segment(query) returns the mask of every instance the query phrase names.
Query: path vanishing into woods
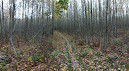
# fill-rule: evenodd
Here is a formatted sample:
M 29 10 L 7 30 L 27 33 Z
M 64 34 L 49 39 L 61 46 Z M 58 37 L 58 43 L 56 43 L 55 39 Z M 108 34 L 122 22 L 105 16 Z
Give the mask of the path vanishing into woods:
M 66 44 L 65 45 L 67 46 L 69 55 L 70 57 L 71 63 L 72 61 L 72 66 L 75 71 L 83 71 L 82 67 L 80 66 L 82 65 L 79 65 L 78 61 L 75 56 L 74 52 L 72 50 L 72 45 L 71 40 L 72 40 L 71 36 L 70 36 L 67 34 L 56 31 L 56 35 L 58 35 L 55 37 L 60 38 L 61 37 Z M 64 48 L 63 45 L 62 48 Z

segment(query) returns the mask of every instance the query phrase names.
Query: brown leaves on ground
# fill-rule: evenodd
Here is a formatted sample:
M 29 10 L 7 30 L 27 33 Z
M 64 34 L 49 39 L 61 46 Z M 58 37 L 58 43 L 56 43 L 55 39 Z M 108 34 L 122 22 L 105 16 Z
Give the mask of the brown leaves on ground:
M 10 70 L 11 71 L 17 70 L 18 71 L 22 70 L 25 71 L 73 71 L 74 69 L 77 70 L 82 69 L 80 70 L 88 71 L 86 70 L 94 71 L 98 70 L 99 71 L 110 70 L 114 70 L 114 71 L 119 69 L 122 71 L 127 70 L 129 66 L 129 53 L 128 40 L 126 40 L 126 38 L 127 37 L 115 39 L 117 38 L 111 38 L 111 42 L 107 45 L 108 48 L 104 50 L 103 47 L 103 38 L 99 37 L 95 37 L 89 40 L 90 42 L 90 44 L 87 43 L 83 41 L 84 40 L 80 38 L 76 40 L 71 36 L 65 33 L 60 33 L 62 32 L 55 31 L 53 37 L 54 38 L 46 37 L 44 40 L 44 42 L 37 44 L 28 45 L 22 41 L 22 44 L 18 43 L 16 44 L 20 44 L 18 48 L 16 45 L 16 50 L 18 54 L 17 58 L 16 56 L 11 57 L 11 62 L 7 63 L 7 64 L 3 62 L 4 63 L 0 63 L 0 67 L 4 69 L 6 71 Z M 9 46 L 10 45 L 2 45 L 0 49 L 1 49 L 0 51 L 5 52 Z M 67 43 L 60 35 L 60 34 L 64 36 L 67 40 Z M 69 44 L 69 45 L 66 44 L 70 43 Z M 74 67 L 75 65 L 77 67 Z

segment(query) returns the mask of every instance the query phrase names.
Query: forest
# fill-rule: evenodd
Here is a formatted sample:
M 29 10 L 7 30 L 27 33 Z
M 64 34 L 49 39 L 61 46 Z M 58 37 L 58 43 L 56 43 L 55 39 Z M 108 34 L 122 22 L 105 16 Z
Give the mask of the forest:
M 129 71 L 129 0 L 0 0 L 0 71 Z

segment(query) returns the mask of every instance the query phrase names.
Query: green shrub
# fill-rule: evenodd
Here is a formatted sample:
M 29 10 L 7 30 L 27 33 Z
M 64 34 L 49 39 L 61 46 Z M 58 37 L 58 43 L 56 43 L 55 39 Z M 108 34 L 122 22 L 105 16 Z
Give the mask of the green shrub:
M 121 43 L 120 42 L 120 40 L 119 39 L 116 39 L 112 40 L 112 43 L 117 44 Z
M 93 49 L 91 48 L 86 48 L 84 49 L 86 54 L 87 52 L 89 55 L 93 55 Z
M 32 56 L 32 60 L 37 61 L 38 61 L 44 57 L 41 56 L 45 54 L 43 53 L 38 52 Z
M 60 54 L 60 53 L 54 50 L 51 54 L 52 56 L 56 56 Z
M 7 63 L 5 60 L 4 62 L 0 63 L 0 71 L 3 70 L 1 71 L 5 71 L 5 70 L 4 66 L 5 67 Z

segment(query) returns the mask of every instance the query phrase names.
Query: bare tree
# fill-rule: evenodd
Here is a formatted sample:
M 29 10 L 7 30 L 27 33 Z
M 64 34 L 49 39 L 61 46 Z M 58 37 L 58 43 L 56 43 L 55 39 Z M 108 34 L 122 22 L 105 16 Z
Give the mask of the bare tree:
M 14 15 L 15 17 L 15 9 L 16 11 L 15 6 L 15 0 L 11 1 L 10 2 L 10 18 L 9 31 L 10 29 L 9 33 L 10 31 L 9 35 L 10 47 L 9 46 L 8 51 L 11 51 L 12 48 L 14 51 L 14 53 L 17 57 L 16 49 L 15 51 L 14 44 L 14 34 L 13 36 L 14 30 L 15 20 Z
M 107 44 L 108 32 L 108 10 L 109 6 L 108 8 L 109 2 L 109 0 L 106 0 L 106 14 L 105 19 L 106 23 L 105 21 L 106 27 L 105 25 L 105 30 L 104 43 L 104 48 L 107 48 Z
M 5 27 L 4 24 L 5 26 L 4 19 L 4 7 L 3 3 L 4 5 L 4 1 L 2 0 L 1 4 L 2 3 L 1 5 L 3 6 L 1 7 L 2 12 L 1 25 L 1 35 L 2 41 L 6 42 L 5 41 L 5 34 L 4 29 L 5 31 Z
M 54 22 L 55 15 L 54 6 L 54 0 L 52 0 L 52 27 L 51 34 L 53 35 L 54 28 L 54 24 L 55 20 Z

